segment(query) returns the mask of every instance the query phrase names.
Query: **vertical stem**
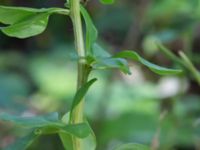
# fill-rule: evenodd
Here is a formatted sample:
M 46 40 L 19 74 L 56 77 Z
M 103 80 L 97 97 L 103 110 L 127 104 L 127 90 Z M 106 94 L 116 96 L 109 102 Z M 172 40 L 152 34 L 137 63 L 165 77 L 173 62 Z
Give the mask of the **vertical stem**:
M 75 42 L 75 47 L 77 51 L 79 58 L 81 58 L 78 62 L 78 74 L 77 85 L 77 89 L 79 89 L 87 80 L 88 73 L 87 75 L 86 60 L 84 59 L 86 55 L 84 44 L 83 35 L 81 18 L 80 9 L 80 0 L 71 0 L 70 2 L 71 14 L 70 14 L 72 21 L 74 30 Z M 70 123 L 75 124 L 83 122 L 84 106 L 84 98 L 73 110 L 71 113 Z M 82 150 L 81 140 L 75 137 L 73 137 L 73 146 L 75 150 Z
M 75 45 L 79 56 L 81 57 L 85 57 L 86 53 L 85 55 L 84 41 L 83 38 L 82 25 L 80 11 L 80 0 L 72 0 L 70 1 L 71 13 L 71 17 L 73 24 L 74 29 L 75 41 Z

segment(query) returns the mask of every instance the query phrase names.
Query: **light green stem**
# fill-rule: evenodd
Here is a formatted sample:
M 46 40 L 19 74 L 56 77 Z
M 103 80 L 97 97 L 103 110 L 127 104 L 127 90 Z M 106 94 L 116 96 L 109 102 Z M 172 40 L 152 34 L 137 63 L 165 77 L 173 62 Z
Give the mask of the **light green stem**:
M 181 50 L 179 53 L 179 54 L 181 57 L 184 63 L 185 67 L 189 69 L 200 86 L 200 72 L 198 71 L 190 60 L 185 54 L 185 52 L 184 54 Z
M 86 81 L 87 83 L 87 76 L 88 76 L 86 60 L 84 59 L 86 56 L 86 54 L 84 44 L 82 26 L 80 10 L 80 0 L 71 0 L 70 3 L 70 14 L 72 21 L 74 30 L 75 42 L 75 47 L 77 51 L 79 58 L 81 58 L 78 62 L 78 74 L 77 85 L 77 89 L 79 89 Z M 75 124 L 83 122 L 84 116 L 84 98 L 73 110 L 71 113 L 70 123 Z M 82 143 L 81 145 L 81 140 L 75 137 L 73 137 L 73 146 L 75 150 L 83 150 Z

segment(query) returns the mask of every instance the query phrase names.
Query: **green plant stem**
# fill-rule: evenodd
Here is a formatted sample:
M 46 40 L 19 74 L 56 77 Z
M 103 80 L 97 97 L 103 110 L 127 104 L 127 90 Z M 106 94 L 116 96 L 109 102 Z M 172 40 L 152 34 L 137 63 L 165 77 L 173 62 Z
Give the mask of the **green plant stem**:
M 183 61 L 186 68 L 189 69 L 200 86 L 200 72 L 198 71 L 190 60 L 185 54 L 185 52 L 184 54 L 181 50 L 179 53 L 179 54 L 181 57 Z
M 156 43 L 160 51 L 163 53 L 168 57 L 175 62 L 179 63 L 180 65 L 184 65 L 184 64 L 180 58 L 175 55 L 172 51 L 165 47 L 160 43 Z
M 83 35 L 81 18 L 80 9 L 80 0 L 71 0 L 70 3 L 70 14 L 72 21 L 74 30 L 75 42 L 75 47 L 77 51 L 79 58 L 80 58 L 78 62 L 78 74 L 77 85 L 77 89 L 79 89 L 87 80 L 88 74 L 86 60 L 85 61 L 86 54 L 84 44 Z M 73 110 L 71 113 L 70 123 L 75 124 L 80 123 L 84 121 L 84 98 Z M 82 150 L 81 140 L 75 137 L 73 137 L 73 146 L 75 150 Z

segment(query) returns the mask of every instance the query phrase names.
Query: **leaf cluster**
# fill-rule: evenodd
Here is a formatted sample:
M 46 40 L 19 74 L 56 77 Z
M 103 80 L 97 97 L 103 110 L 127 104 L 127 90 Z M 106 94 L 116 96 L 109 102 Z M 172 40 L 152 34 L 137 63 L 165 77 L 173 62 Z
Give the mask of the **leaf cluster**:
M 13 123 L 30 129 L 30 133 L 25 137 L 21 139 L 15 144 L 6 149 L 21 150 L 25 149 L 34 142 L 35 139 L 42 135 L 49 134 L 58 134 L 60 137 L 66 150 L 75 150 L 73 143 L 73 138 L 78 138 L 82 140 L 85 149 L 90 150 L 94 150 L 96 146 L 94 134 L 86 121 L 80 124 L 69 124 L 69 119 L 71 114 L 67 113 L 61 120 L 56 112 L 48 115 L 33 117 L 19 117 L 6 114 L 2 113 L 0 116 L 0 120 L 12 122 Z M 160 75 L 165 75 L 181 73 L 181 69 L 171 69 L 159 66 L 148 61 L 143 58 L 138 54 L 132 50 L 124 50 L 116 54 L 112 55 L 106 51 L 103 47 L 98 44 L 97 40 L 98 36 L 98 32 L 89 14 L 85 8 L 81 5 L 81 13 L 84 19 L 86 27 L 85 47 L 87 55 L 86 58 L 77 58 L 80 59 L 85 59 L 89 67 L 87 69 L 99 70 L 106 69 L 111 69 L 113 68 L 118 69 L 126 74 L 131 74 L 128 63 L 127 59 L 133 60 L 138 62 L 150 69 L 152 71 Z M 22 38 L 26 38 L 30 37 L 35 36 L 43 32 L 46 28 L 48 24 L 49 17 L 54 14 L 70 15 L 70 9 L 66 8 L 46 8 L 38 9 L 32 8 L 16 7 L 0 6 L 0 23 L 2 23 L 6 26 L 1 27 L 0 30 L 7 35 L 13 37 Z M 73 100 L 71 111 L 78 105 L 86 94 L 91 85 L 97 80 L 93 79 L 86 83 L 81 87 L 77 91 Z M 139 145 L 132 144 L 118 148 L 119 150 L 124 149 L 148 149 Z M 107 4 L 112 4 L 115 0 L 101 0 L 102 3 Z

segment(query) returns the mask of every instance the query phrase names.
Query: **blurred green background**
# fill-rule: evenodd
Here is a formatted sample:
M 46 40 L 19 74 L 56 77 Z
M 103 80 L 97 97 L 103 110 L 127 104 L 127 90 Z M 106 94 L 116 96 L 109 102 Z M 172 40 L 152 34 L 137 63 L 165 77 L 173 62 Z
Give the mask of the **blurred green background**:
M 156 75 L 136 62 L 130 62 L 131 65 L 132 75 L 124 75 L 116 70 L 108 71 L 93 71 L 92 76 L 98 77 L 98 82 L 92 87 L 87 96 L 85 112 L 96 135 L 97 139 L 97 150 L 111 150 L 118 145 L 130 142 L 148 144 L 152 149 L 169 150 L 200 150 L 200 86 L 189 70 L 184 70 L 183 74 L 175 76 L 160 76 Z M 50 20 L 47 30 L 39 36 L 22 40 L 14 38 L 10 38 L 0 33 L 0 112 L 6 112 L 18 115 L 27 116 L 32 116 L 57 111 L 62 114 L 69 110 L 76 87 L 76 69 L 75 52 L 73 44 L 73 28 L 70 19 L 59 15 L 53 15 Z M 176 56 L 179 50 L 183 50 L 195 65 L 197 69 L 200 69 L 200 0 L 116 0 L 115 4 L 106 6 L 102 5 L 96 0 L 90 0 L 87 7 L 99 31 L 99 42 L 112 53 L 125 49 L 135 50 L 145 58 L 157 64 L 168 67 L 176 67 L 179 65 L 160 52 L 154 41 L 159 41 L 169 48 Z M 0 5 L 25 6 L 38 8 L 55 6 L 59 7 L 63 7 L 64 0 L 36 0 L 32 1 L 18 0 L 1 0 Z M 18 137 L 23 135 L 25 131 L 10 124 L 0 122 L 0 147 L 2 148 L 13 142 Z M 31 150 L 63 150 L 59 137 L 55 136 L 43 137 L 32 145 Z

